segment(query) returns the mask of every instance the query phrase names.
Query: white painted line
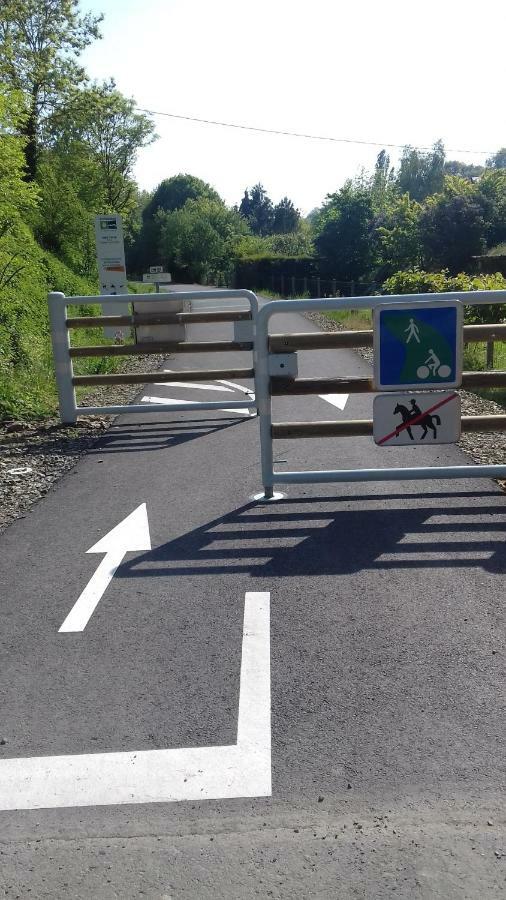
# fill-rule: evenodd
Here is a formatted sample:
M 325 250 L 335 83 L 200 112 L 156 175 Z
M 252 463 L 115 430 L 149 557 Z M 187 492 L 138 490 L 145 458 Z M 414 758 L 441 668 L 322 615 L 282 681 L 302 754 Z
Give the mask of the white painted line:
M 169 406 L 183 404 L 191 407 L 197 405 L 198 401 L 181 400 L 169 399 L 161 397 L 147 396 L 142 396 L 142 402 L 153 403 L 160 404 L 158 403 L 163 403 Z M 249 416 L 250 413 L 248 409 L 226 409 L 220 407 L 217 411 L 229 412 L 243 416 Z
M 92 547 L 86 552 L 91 553 L 107 553 L 61 626 L 58 632 L 79 632 L 83 631 L 95 609 L 127 552 L 134 551 L 151 550 L 151 545 L 146 505 L 144 502 Z
M 239 384 L 235 383 L 225 380 L 219 380 L 219 384 L 225 385 L 236 389 L 253 398 L 254 398 L 254 391 Z
M 318 395 L 320 399 L 324 400 L 342 410 L 346 407 L 347 402 L 349 398 L 349 394 L 325 394 L 323 395 Z
M 248 592 L 245 598 L 238 722 L 237 745 L 227 746 L 19 758 L 0 760 L 0 809 L 4 810 L 183 801 L 230 798 L 270 796 L 272 791 L 271 778 L 270 666 L 270 594 L 266 592 Z
M 155 386 L 198 389 L 199 390 L 204 390 L 222 392 L 234 392 L 229 388 L 212 384 L 183 382 L 154 382 Z
M 254 398 L 254 391 L 237 383 L 232 382 L 227 380 L 220 380 L 222 379 L 216 381 L 217 384 L 226 386 L 228 388 L 235 389 L 253 398 Z M 169 383 L 173 386 L 180 386 L 189 383 L 175 382 L 173 383 Z M 171 373 L 175 371 L 171 369 L 164 369 L 163 371 L 166 373 Z M 216 388 L 216 390 L 222 390 L 222 388 Z M 167 383 L 155 383 L 158 384 L 169 384 Z

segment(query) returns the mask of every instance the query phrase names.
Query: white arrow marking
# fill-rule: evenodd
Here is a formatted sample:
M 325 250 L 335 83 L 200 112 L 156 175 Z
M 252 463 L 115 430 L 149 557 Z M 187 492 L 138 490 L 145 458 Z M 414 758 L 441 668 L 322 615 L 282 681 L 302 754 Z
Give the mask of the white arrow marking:
M 198 801 L 214 799 L 271 796 L 270 613 L 270 594 L 266 592 L 247 592 L 245 598 L 238 716 L 237 743 L 232 745 L 115 752 L 0 759 L 0 809 L 5 810 L 184 801 Z
M 341 410 L 344 410 L 348 400 L 350 394 L 326 394 L 324 395 L 318 395 L 320 399 L 324 400 L 335 406 Z
M 136 551 L 151 550 L 151 544 L 146 504 L 144 503 L 137 507 L 134 511 L 87 551 L 89 553 L 105 553 L 106 557 L 102 561 L 60 628 L 58 632 L 78 632 L 83 631 L 95 609 L 127 552 Z

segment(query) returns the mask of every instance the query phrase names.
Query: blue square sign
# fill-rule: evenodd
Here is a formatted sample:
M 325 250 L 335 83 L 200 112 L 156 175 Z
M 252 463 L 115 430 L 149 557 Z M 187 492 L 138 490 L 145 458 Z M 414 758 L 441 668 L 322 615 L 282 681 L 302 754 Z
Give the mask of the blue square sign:
M 459 301 L 421 301 L 409 304 L 382 304 L 374 309 L 374 382 L 376 390 L 422 389 L 428 386 L 442 388 L 460 386 L 462 377 L 463 320 L 463 307 Z

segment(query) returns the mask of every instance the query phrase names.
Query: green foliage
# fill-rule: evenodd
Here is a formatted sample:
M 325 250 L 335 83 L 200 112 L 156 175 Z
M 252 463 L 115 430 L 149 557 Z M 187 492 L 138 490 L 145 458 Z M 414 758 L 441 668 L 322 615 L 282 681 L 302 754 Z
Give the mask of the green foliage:
M 27 184 L 25 177 L 24 140 L 16 134 L 22 120 L 22 99 L 19 94 L 0 89 L 0 236 L 30 213 L 34 209 L 37 199 L 37 192 L 33 185 Z
M 239 213 L 246 221 L 254 234 L 262 236 L 268 235 L 272 233 L 274 220 L 274 208 L 272 202 L 268 196 L 266 191 L 262 184 L 258 183 L 249 190 L 246 190 L 239 206 Z
M 444 175 L 457 175 L 471 180 L 482 175 L 485 170 L 484 166 L 453 160 L 447 160 L 444 164 Z
M 396 181 L 397 187 L 400 193 L 408 193 L 412 199 L 420 202 L 429 196 L 442 190 L 443 186 L 445 154 L 442 142 L 438 140 L 431 151 L 424 152 L 408 146 L 404 148 Z
M 162 265 L 170 269 L 169 260 L 173 260 L 173 255 L 165 256 L 161 249 L 166 245 L 162 242 L 161 227 L 162 219 L 159 214 L 174 212 L 183 208 L 187 201 L 206 198 L 219 203 L 223 202 L 216 191 L 208 184 L 202 180 L 189 174 L 179 174 L 161 182 L 152 195 L 148 197 L 141 214 L 141 222 L 134 240 L 126 246 L 127 268 L 139 275 L 147 271 L 150 265 Z
M 179 174 L 161 182 L 144 208 L 142 216 L 144 222 L 154 219 L 156 214 L 159 210 L 166 212 L 172 212 L 182 208 L 188 200 L 195 200 L 203 198 L 221 202 L 221 199 L 217 193 L 210 185 L 199 178 L 188 174 Z
M 483 203 L 486 222 L 486 238 L 488 246 L 493 246 L 506 240 L 506 169 L 487 169 L 480 179 L 478 186 L 478 191 Z
M 56 403 L 47 309 L 47 293 L 52 290 L 60 290 L 69 295 L 83 295 L 92 293 L 96 287 L 78 277 L 53 255 L 40 249 L 26 225 L 18 224 L 14 230 L 6 235 L 0 243 L 0 272 L 10 268 L 11 278 L 0 283 L 0 417 L 36 415 L 53 411 Z
M 293 203 L 288 197 L 284 197 L 279 203 L 275 205 L 273 211 L 272 230 L 273 234 L 285 235 L 291 233 L 296 232 L 300 221 L 300 212 L 295 208 Z
M 410 199 L 409 194 L 394 196 L 391 202 L 376 220 L 376 233 L 378 248 L 378 259 L 384 270 L 392 272 L 401 269 L 418 265 L 421 261 L 420 224 L 420 216 L 422 208 L 417 202 Z
M 317 250 L 327 268 L 336 277 L 345 280 L 358 279 L 371 268 L 374 259 L 372 242 L 373 218 L 373 202 L 370 189 L 361 182 L 347 181 L 343 187 L 336 193 L 328 195 L 322 209 L 315 227 L 316 234 L 315 243 Z
M 436 269 L 446 265 L 453 274 L 471 267 L 473 256 L 480 255 L 485 247 L 486 226 L 483 206 L 478 192 L 471 183 L 462 178 L 448 177 L 445 183 L 443 192 L 430 197 L 426 201 L 420 215 L 419 225 L 424 258 L 429 267 Z
M 486 166 L 490 168 L 497 169 L 506 169 L 506 148 L 504 147 L 499 150 L 492 156 L 486 161 Z
M 153 121 L 147 116 L 135 111 L 135 101 L 125 97 L 117 90 L 113 80 L 102 84 L 73 90 L 66 101 L 52 116 L 50 122 L 51 131 L 50 142 L 52 147 L 60 157 L 73 163 L 72 169 L 73 175 L 84 165 L 88 185 L 92 184 L 94 204 L 104 212 L 114 212 L 127 215 L 135 208 L 137 188 L 132 178 L 132 172 L 140 149 L 155 140 Z
M 400 294 L 414 294 L 475 291 L 480 290 L 506 290 L 506 278 L 499 273 L 492 275 L 469 275 L 463 272 L 452 276 L 447 269 L 439 272 L 427 272 L 415 267 L 406 271 L 399 271 L 385 281 L 382 288 L 382 293 L 395 295 Z M 473 324 L 501 322 L 506 318 L 506 305 L 487 305 L 466 308 L 466 321 Z
M 182 208 L 169 212 L 158 211 L 157 218 L 160 228 L 160 251 L 163 258 L 168 260 L 169 269 L 176 268 L 182 270 L 190 281 L 208 283 L 214 280 L 222 280 L 230 277 L 237 244 L 248 228 L 238 213 L 228 209 L 223 202 L 205 197 L 193 200 L 188 200 Z
M 314 245 L 312 231 L 308 223 L 301 220 L 296 231 L 285 234 L 275 234 L 264 237 L 251 234 L 247 234 L 240 238 L 236 246 L 236 254 L 238 258 L 243 259 L 286 257 L 308 257 L 314 255 Z
M 5 85 L 21 94 L 26 115 L 22 131 L 26 138 L 25 153 L 28 173 L 31 178 L 35 178 L 37 167 L 39 144 L 46 117 L 54 110 L 71 88 L 85 80 L 84 70 L 78 65 L 77 58 L 84 48 L 99 36 L 98 25 L 102 18 L 90 14 L 80 15 L 77 0 L 2 0 L 0 23 L 0 78 Z

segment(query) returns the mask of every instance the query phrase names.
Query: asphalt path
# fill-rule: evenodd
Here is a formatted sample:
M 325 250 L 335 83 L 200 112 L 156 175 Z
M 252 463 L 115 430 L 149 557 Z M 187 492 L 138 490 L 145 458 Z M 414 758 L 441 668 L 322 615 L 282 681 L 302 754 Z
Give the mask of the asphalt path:
M 188 898 L 502 898 L 506 883 L 504 673 L 505 496 L 488 480 L 290 486 L 283 501 L 260 505 L 250 498 L 261 489 L 258 421 L 237 413 L 189 411 L 120 417 L 92 451 L 32 509 L 0 537 L 2 632 L 0 682 L 0 888 L 7 897 Z M 275 458 L 280 469 L 464 464 L 470 460 L 455 446 L 379 448 L 369 438 L 276 441 Z M 82 632 L 58 631 L 105 556 L 86 552 L 144 503 L 152 547 L 125 552 Z M 352 394 L 342 411 L 319 397 L 276 398 L 275 421 L 369 417 L 371 397 Z M 369 365 L 352 351 L 299 353 L 300 374 L 367 375 Z M 216 390 L 149 385 L 140 395 L 189 400 L 242 399 L 240 389 Z M 249 354 L 233 353 L 169 358 L 166 369 L 249 365 Z M 315 327 L 297 314 L 273 319 L 272 331 L 311 331 Z M 82 760 L 84 777 L 99 760 L 98 795 L 89 795 L 72 766 Z M 204 762 L 174 787 L 169 763 L 200 759 Z M 210 338 L 209 326 L 191 326 L 191 339 Z M 231 325 L 212 331 L 217 338 L 230 336 Z

